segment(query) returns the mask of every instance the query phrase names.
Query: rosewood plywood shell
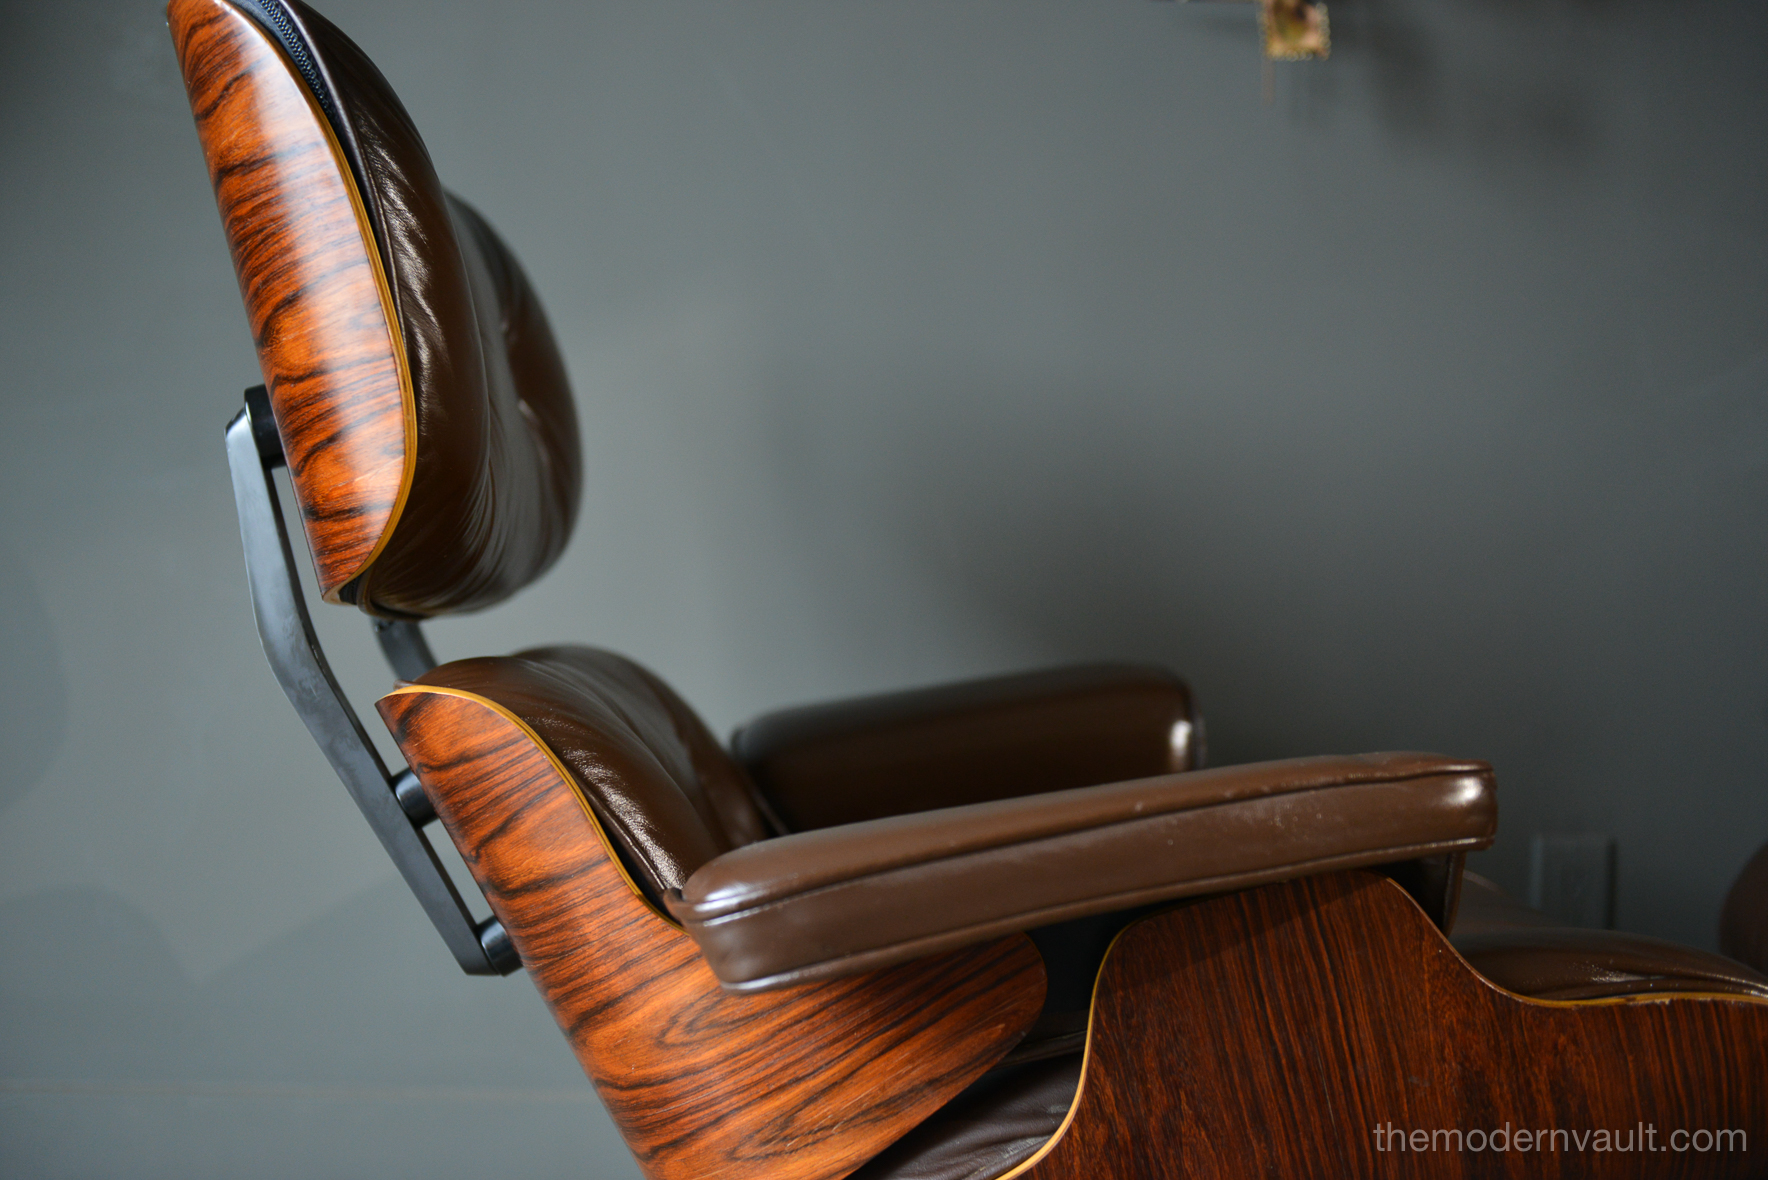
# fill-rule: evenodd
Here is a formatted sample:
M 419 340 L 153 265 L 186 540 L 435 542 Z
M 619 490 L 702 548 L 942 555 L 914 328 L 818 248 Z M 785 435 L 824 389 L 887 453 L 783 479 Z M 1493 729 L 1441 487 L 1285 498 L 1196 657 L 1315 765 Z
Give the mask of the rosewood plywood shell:
M 1045 994 L 1042 962 L 1024 935 L 845 979 L 777 992 L 741 996 L 722 990 L 690 938 L 636 893 L 570 777 L 524 724 L 483 697 L 417 684 L 382 698 L 380 710 L 641 1166 L 655 1180 L 707 1177 L 829 1180 L 843 1175 L 909 1130 L 1004 1055 L 1037 1017 Z
M 415 448 L 415 410 L 403 349 L 378 251 L 350 171 L 321 111 L 269 35 L 223 0 L 171 0 L 167 15 L 322 590 L 329 599 L 369 564 L 390 532 L 411 483 L 407 458 Z
M 1768 1001 L 1702 996 L 1571 1003 L 1534 1002 L 1500 990 L 1475 973 L 1396 885 L 1366 874 L 1347 873 L 1307 879 L 1211 899 L 1141 921 L 1125 930 L 1108 955 L 1097 985 L 1082 1087 L 1065 1134 L 1013 1175 L 1028 1180 L 1266 1177 L 1760 1177 L 1768 1174 Z M 1565 1129 L 1545 1150 L 1469 1151 L 1401 1152 L 1372 1132 L 1388 1126 L 1405 1130 Z M 1655 1145 L 1666 1149 L 1671 1130 L 1743 1130 L 1748 1152 L 1594 1151 L 1594 1132 L 1607 1128 L 1642 1146 L 1641 1127 L 1656 1127 Z M 1584 1151 L 1570 1144 L 1569 1132 L 1584 1132 Z

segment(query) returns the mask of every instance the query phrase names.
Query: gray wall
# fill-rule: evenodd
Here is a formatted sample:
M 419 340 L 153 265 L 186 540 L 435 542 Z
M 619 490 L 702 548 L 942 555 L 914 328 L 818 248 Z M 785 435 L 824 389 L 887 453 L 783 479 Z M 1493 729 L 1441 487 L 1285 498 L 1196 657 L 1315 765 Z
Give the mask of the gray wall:
M 1754 4 L 1333 0 L 1333 60 L 1275 69 L 1267 98 L 1246 7 L 1053 2 L 468 4 L 338 0 L 327 10 L 379 61 L 424 129 L 443 176 L 504 229 L 548 301 L 582 401 L 589 504 L 571 551 L 547 580 L 501 611 L 432 628 L 444 658 L 576 638 L 627 651 L 666 675 L 720 728 L 783 703 L 1097 656 L 1163 661 L 1185 672 L 1207 705 L 1216 760 L 1416 747 L 1491 758 L 1500 774 L 1504 837 L 1481 867 L 1521 889 L 1532 831 L 1607 830 L 1620 838 L 1620 925 L 1709 946 L 1725 883 L 1768 832 L 1763 516 L 1768 504 L 1768 9 Z M 0 1174 L 37 1177 L 636 1175 L 527 982 L 460 979 L 267 675 L 249 620 L 219 432 L 256 365 L 159 10 L 146 2 L 7 3 L 0 13 L 0 652 Z M 365 702 L 382 686 L 360 618 L 332 610 L 325 621 L 346 676 Z

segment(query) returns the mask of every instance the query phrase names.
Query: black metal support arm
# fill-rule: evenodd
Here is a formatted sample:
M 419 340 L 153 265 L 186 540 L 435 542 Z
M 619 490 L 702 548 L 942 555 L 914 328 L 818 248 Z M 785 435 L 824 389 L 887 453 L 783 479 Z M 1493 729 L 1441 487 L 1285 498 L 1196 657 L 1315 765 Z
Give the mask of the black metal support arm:
M 404 620 L 378 619 L 373 622 L 373 632 L 390 667 L 400 680 L 413 681 L 435 666 L 437 662 L 418 623 Z
M 226 439 L 252 600 L 263 647 L 277 680 L 464 971 L 470 974 L 509 974 L 521 965 L 504 929 L 495 918 L 475 923 L 421 828 L 435 817 L 411 770 L 390 775 L 331 672 L 308 614 L 272 472 L 286 462 L 263 387 L 246 390 L 246 406 L 228 425 Z M 395 623 L 374 628 L 384 651 L 399 678 L 412 679 L 434 664 L 416 623 Z

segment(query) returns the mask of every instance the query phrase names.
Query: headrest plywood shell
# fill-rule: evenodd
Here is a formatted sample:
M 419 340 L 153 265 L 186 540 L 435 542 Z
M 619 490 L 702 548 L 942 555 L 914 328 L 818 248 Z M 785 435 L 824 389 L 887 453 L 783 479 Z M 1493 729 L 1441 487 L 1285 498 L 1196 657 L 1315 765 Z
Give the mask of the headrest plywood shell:
M 491 605 L 538 577 L 561 553 L 575 516 L 582 477 L 577 427 L 563 365 L 540 305 L 514 257 L 483 218 L 442 188 L 419 135 L 385 79 L 360 50 L 325 20 L 298 3 L 266 0 L 254 6 L 276 18 L 277 30 L 230 0 L 171 0 L 168 14 L 310 546 L 325 596 L 392 617 L 423 617 Z

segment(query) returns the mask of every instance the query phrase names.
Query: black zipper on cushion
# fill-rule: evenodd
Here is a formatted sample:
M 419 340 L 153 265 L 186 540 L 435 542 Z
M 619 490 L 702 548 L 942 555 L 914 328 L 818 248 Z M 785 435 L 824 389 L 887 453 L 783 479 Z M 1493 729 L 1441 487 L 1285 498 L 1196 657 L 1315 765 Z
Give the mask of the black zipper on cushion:
M 253 17 L 273 35 L 307 85 L 336 132 L 339 116 L 323 77 L 302 34 L 279 0 L 232 0 L 235 5 Z
M 328 73 L 310 44 L 302 20 L 291 11 L 286 0 L 230 0 L 231 4 L 270 34 L 305 83 L 331 128 L 375 227 L 374 243 L 389 278 L 393 273 L 392 263 L 379 229 L 378 200 L 372 189 L 353 128 L 344 116 L 328 85 Z

